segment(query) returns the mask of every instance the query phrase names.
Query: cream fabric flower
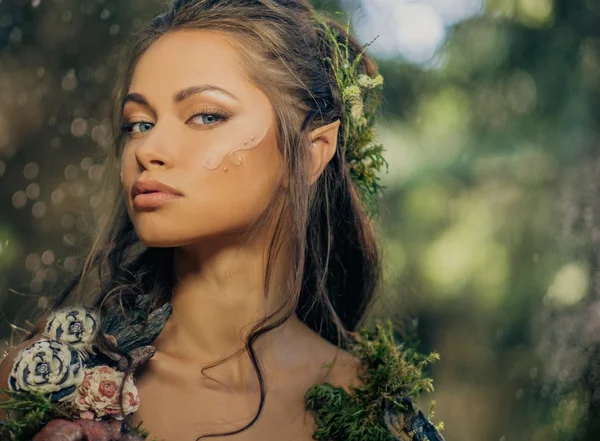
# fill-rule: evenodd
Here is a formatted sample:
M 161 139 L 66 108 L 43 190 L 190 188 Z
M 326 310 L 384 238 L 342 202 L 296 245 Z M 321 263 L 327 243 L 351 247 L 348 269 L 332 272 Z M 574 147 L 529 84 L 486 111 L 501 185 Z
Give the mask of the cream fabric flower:
M 97 315 L 93 312 L 83 307 L 76 306 L 53 312 L 49 317 L 43 334 L 48 338 L 66 343 L 72 346 L 80 352 L 84 358 L 87 358 L 87 353 L 93 353 L 92 348 L 92 344 L 99 328 Z
M 99 366 L 89 369 L 85 369 L 84 377 L 83 381 L 76 391 L 75 405 L 83 416 L 89 415 L 89 412 L 93 412 L 97 417 L 110 416 L 116 419 L 122 419 L 123 417 L 119 404 L 119 390 L 124 377 L 124 374 L 113 369 L 107 366 Z M 125 384 L 123 392 L 123 404 L 125 415 L 133 413 L 139 408 L 139 397 L 137 389 L 130 374 L 125 380 Z
M 14 391 L 23 391 L 36 392 L 49 395 L 51 401 L 69 401 L 74 395 L 77 386 L 83 379 L 83 361 L 77 352 L 64 343 L 50 340 L 40 340 L 31 346 L 21 350 L 15 359 L 8 380 L 9 388 Z

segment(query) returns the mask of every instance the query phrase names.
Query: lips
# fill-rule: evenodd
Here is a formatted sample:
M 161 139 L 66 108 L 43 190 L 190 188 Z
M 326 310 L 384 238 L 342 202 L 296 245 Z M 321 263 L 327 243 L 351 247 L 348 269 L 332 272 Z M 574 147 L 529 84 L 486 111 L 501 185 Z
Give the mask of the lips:
M 154 180 L 139 180 L 134 183 L 131 193 L 133 200 L 133 204 L 136 209 L 147 208 L 156 208 L 174 199 L 180 198 L 183 194 L 178 190 L 160 181 Z
M 141 194 L 159 192 L 177 196 L 182 196 L 183 194 L 179 191 L 172 187 L 166 184 L 156 180 L 146 180 L 142 181 L 138 180 L 134 184 L 132 188 L 132 196 L 134 199 L 137 195 Z

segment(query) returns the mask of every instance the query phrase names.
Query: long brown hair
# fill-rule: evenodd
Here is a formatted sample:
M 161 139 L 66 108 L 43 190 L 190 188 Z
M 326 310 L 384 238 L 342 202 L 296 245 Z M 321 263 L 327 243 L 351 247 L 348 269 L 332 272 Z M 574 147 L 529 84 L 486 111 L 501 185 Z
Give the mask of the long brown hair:
M 282 324 L 295 312 L 307 325 L 338 346 L 343 346 L 347 331 L 354 330 L 361 322 L 376 290 L 380 276 L 379 254 L 372 223 L 363 210 L 344 155 L 344 123 L 340 129 L 337 152 L 315 184 L 309 186 L 307 179 L 309 132 L 318 127 L 347 118 L 333 71 L 327 59 L 335 57 L 331 43 L 306 0 L 177 0 L 145 29 L 137 34 L 124 54 L 113 98 L 113 122 L 114 154 L 110 160 L 118 161 L 124 138 L 120 130 L 123 97 L 127 93 L 135 66 L 146 50 L 162 36 L 169 32 L 182 29 L 202 29 L 223 32 L 234 38 L 252 81 L 268 95 L 276 115 L 278 144 L 283 158 L 288 184 L 279 190 L 285 202 L 279 211 L 273 203 L 261 218 L 276 225 L 266 267 L 265 290 L 267 295 L 275 259 L 286 259 L 293 263 L 288 282 L 290 299 L 282 308 L 256 325 L 247 338 L 246 346 L 259 380 L 261 396 L 259 408 L 251 422 L 230 434 L 238 433 L 254 424 L 261 413 L 266 392 L 265 383 L 253 346 L 259 337 Z M 106 302 L 143 295 L 153 295 L 155 308 L 169 300 L 174 286 L 173 249 L 145 247 L 139 240 L 127 212 L 123 192 L 119 192 L 107 228 L 98 238 L 81 270 L 58 298 L 56 308 L 71 302 L 82 292 L 94 305 L 103 306 Z M 341 43 L 348 39 L 352 60 L 362 50 L 361 46 L 338 25 L 329 20 L 327 25 L 337 29 Z M 364 56 L 359 67 L 362 73 L 372 76 L 376 75 L 376 66 L 370 57 Z M 289 223 L 281 222 L 285 218 L 294 220 Z

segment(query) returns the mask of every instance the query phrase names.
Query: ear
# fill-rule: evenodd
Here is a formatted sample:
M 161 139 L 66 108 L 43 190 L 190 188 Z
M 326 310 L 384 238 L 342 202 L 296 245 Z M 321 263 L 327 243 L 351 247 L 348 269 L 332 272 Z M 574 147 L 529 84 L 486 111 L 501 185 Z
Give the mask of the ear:
M 312 184 L 316 181 L 335 154 L 337 147 L 337 142 L 340 123 L 339 119 L 334 122 L 316 129 L 311 132 L 309 136 L 311 141 L 310 154 L 311 161 L 310 170 L 309 184 Z

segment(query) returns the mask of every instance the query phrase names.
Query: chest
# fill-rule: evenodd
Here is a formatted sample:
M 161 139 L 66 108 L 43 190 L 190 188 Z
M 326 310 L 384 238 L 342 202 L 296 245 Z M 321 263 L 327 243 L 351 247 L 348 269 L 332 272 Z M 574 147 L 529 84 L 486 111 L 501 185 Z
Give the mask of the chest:
M 202 435 L 230 432 L 242 428 L 251 421 L 256 414 L 260 399 L 259 393 L 248 395 L 229 393 L 217 388 L 210 388 L 187 384 L 177 384 L 160 380 L 146 375 L 141 381 L 136 381 L 140 398 L 140 406 L 132 421 L 150 432 L 149 440 L 172 441 L 194 441 Z M 239 441 L 310 441 L 315 428 L 313 416 L 304 409 L 304 390 L 288 389 L 278 389 L 267 392 L 260 418 L 248 429 L 238 434 L 226 437 L 207 438 L 207 439 Z

